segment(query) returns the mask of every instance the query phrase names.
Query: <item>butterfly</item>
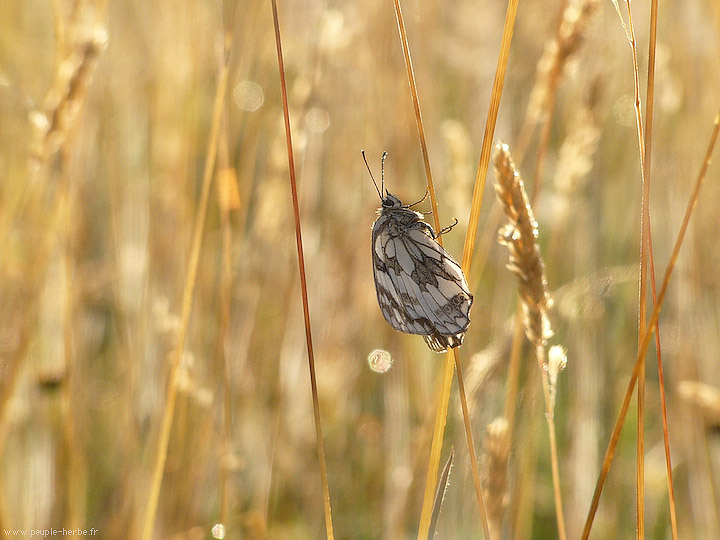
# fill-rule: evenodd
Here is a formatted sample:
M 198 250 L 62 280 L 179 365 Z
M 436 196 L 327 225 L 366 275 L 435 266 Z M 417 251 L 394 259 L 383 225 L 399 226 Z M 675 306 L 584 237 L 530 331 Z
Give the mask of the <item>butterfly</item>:
M 437 353 L 461 345 L 470 322 L 469 313 L 473 300 L 465 277 L 460 266 L 436 240 L 440 235 L 452 229 L 457 222 L 441 230 L 436 234 L 430 225 L 424 221 L 424 214 L 410 209 L 427 198 L 408 205 L 403 205 L 401 201 L 384 188 L 384 163 L 388 152 L 383 153 L 381 160 L 381 188 L 377 186 L 363 151 L 363 158 L 382 203 L 377 211 L 378 217 L 372 227 L 372 255 L 374 279 L 379 306 L 386 321 L 395 329 L 405 333 L 422 335 L 429 348 Z

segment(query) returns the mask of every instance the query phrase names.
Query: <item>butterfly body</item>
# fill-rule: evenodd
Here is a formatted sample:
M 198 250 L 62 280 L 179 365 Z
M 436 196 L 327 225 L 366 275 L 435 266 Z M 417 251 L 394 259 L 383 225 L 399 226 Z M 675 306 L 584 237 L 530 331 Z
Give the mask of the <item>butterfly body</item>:
M 431 226 L 423 220 L 423 214 L 412 210 L 392 194 L 385 192 L 381 207 L 377 212 L 379 216 L 372 227 L 372 249 L 373 269 L 378 302 L 385 320 L 394 328 L 405 333 L 422 335 L 432 351 L 441 352 L 460 345 L 470 322 L 469 313 L 473 298 L 460 266 L 436 240 L 437 236 Z

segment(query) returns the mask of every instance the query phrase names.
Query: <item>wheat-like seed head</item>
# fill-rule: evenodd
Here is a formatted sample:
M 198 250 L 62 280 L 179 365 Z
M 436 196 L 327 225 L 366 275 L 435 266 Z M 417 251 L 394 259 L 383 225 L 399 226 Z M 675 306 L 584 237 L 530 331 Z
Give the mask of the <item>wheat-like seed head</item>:
M 486 501 L 488 517 L 492 538 L 501 538 L 503 514 L 508 502 L 507 485 L 507 466 L 511 442 L 509 426 L 507 419 L 503 417 L 498 417 L 487 426 L 484 447 L 483 463 L 486 474 L 483 487 L 487 496 Z
M 508 247 L 510 254 L 507 268 L 514 273 L 518 281 L 520 295 L 524 312 L 524 320 L 526 335 L 535 347 L 543 346 L 552 333 L 547 313 L 552 301 L 548 293 L 544 265 L 537 242 L 538 233 L 536 221 L 521 177 L 513 162 L 507 145 L 501 142 L 496 145 L 493 161 L 496 175 L 496 194 L 509 221 L 499 229 L 499 242 Z
M 576 0 L 570 2 L 563 14 L 563 18 L 557 34 L 553 39 L 547 42 L 542 56 L 538 63 L 536 82 L 531 92 L 528 105 L 528 116 L 533 122 L 537 122 L 546 109 L 545 104 L 549 92 L 556 84 L 568 60 L 575 54 L 582 44 L 589 24 L 600 3 L 599 0 Z
M 34 111 L 29 117 L 36 130 L 36 139 L 31 150 L 34 158 L 40 163 L 56 153 L 64 141 L 69 130 L 82 107 L 87 89 L 99 57 L 107 43 L 107 31 L 103 26 L 97 25 L 81 38 L 72 52 L 58 67 L 56 77 L 55 88 L 48 93 L 45 102 L 45 113 Z

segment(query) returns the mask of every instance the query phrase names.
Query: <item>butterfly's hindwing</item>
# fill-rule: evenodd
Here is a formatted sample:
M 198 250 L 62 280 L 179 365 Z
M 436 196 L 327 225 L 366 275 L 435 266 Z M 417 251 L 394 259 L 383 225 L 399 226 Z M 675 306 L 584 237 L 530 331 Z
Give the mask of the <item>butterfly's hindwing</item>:
M 406 333 L 423 335 L 429 347 L 438 352 L 460 345 L 469 324 L 469 313 L 473 298 L 461 269 L 457 263 L 436 240 L 432 228 L 422 220 L 422 215 L 402 206 L 396 198 L 389 195 L 384 201 L 379 217 L 373 225 L 372 244 L 373 268 L 378 301 L 384 317 L 393 328 Z M 385 204 L 387 200 L 397 201 L 390 207 Z

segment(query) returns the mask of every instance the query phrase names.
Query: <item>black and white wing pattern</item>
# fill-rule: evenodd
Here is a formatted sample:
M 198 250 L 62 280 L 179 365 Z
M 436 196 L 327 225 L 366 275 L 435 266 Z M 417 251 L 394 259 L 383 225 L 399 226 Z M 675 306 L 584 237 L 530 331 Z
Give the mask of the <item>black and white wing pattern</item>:
M 406 333 L 422 335 L 432 351 L 441 352 L 460 345 L 470 322 L 469 313 L 473 300 L 466 280 L 459 265 L 436 240 L 435 232 L 423 219 L 423 215 L 410 209 L 389 193 L 385 192 L 386 196 L 382 198 L 382 206 L 378 211 L 379 216 L 372 228 L 372 253 L 374 276 L 378 302 L 384 317 L 393 328 Z

